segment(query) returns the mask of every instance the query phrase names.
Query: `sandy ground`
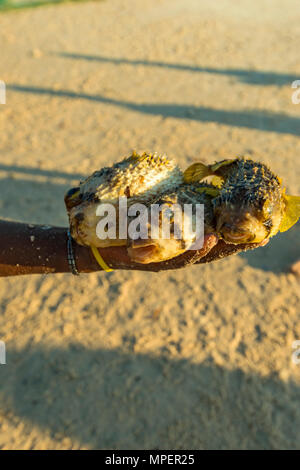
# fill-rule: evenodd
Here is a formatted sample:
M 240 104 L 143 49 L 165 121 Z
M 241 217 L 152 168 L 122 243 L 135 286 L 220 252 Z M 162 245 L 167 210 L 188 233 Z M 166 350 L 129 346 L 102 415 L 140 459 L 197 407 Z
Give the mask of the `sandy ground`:
M 299 279 L 287 272 L 290 263 L 300 257 L 299 226 L 273 239 L 267 247 L 209 265 L 193 267 L 182 271 L 158 274 L 131 272 L 83 275 L 78 279 L 69 275 L 23 277 L 0 280 L 0 339 L 6 342 L 8 364 L 0 366 L 0 396 L 1 402 L 0 449 L 55 449 L 84 448 L 119 449 L 296 448 L 300 446 L 300 365 L 292 364 L 292 342 L 300 338 Z M 101 3 L 73 4 L 0 15 L 1 79 L 7 83 L 7 104 L 0 106 L 0 216 L 27 222 L 68 225 L 62 194 L 81 177 L 128 154 L 133 149 L 165 152 L 184 166 L 198 159 L 208 162 L 243 154 L 266 161 L 284 180 L 290 193 L 299 194 L 300 107 L 291 103 L 291 81 L 300 78 L 299 50 L 300 32 L 298 0 L 245 0 L 238 2 L 231 0 L 108 0 Z

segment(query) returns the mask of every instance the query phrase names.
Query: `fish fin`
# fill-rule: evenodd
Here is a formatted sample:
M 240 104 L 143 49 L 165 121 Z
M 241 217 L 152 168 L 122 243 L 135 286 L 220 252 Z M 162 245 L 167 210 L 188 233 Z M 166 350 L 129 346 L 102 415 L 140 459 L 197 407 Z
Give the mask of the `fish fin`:
M 286 209 L 282 220 L 279 229 L 280 232 L 284 232 L 288 230 L 295 224 L 296 224 L 300 216 L 300 196 L 291 196 L 284 194 L 283 193 L 284 202 L 285 200 Z
M 237 160 L 235 159 L 226 159 L 228 160 L 223 160 L 212 165 L 206 165 L 202 163 L 195 163 L 186 169 L 183 176 L 185 183 L 192 183 L 199 182 L 205 178 L 209 176 L 215 175 L 218 170 L 224 166 L 231 164 Z
M 224 180 L 222 177 L 218 176 L 214 176 L 212 179 L 211 184 L 217 187 L 217 188 L 221 188 L 223 184 Z
M 210 166 L 211 170 L 212 170 L 212 174 L 216 172 L 218 170 L 224 166 L 230 165 L 231 164 L 237 160 L 238 159 L 225 159 Z
M 218 196 L 220 191 L 219 190 L 218 188 L 214 188 L 210 186 L 206 187 L 197 188 L 196 191 L 200 193 L 205 193 L 210 196 L 214 197 Z
M 184 182 L 187 183 L 192 183 L 199 182 L 204 179 L 204 178 L 213 174 L 211 167 L 206 165 L 202 163 L 194 163 L 186 169 L 183 175 Z

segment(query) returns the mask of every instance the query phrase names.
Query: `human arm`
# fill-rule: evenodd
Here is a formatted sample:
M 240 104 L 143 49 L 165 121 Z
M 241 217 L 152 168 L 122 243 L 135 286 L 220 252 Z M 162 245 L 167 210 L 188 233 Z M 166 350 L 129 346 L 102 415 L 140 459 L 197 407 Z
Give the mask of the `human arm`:
M 44 225 L 27 224 L 10 221 L 0 220 L 0 277 L 30 274 L 69 273 L 70 269 L 67 257 L 67 228 Z M 163 270 L 178 269 L 192 264 L 207 263 L 241 251 L 256 248 L 258 244 L 231 245 L 224 242 L 212 234 L 205 237 L 203 249 L 196 251 L 188 251 L 181 255 L 170 260 L 158 263 L 142 264 L 132 262 L 128 256 L 126 247 L 112 247 L 99 249 L 100 254 L 110 268 L 114 269 L 151 271 L 156 272 Z M 78 244 L 73 239 L 72 246 L 77 270 L 81 273 L 88 273 L 101 270 L 89 247 L 85 247 Z

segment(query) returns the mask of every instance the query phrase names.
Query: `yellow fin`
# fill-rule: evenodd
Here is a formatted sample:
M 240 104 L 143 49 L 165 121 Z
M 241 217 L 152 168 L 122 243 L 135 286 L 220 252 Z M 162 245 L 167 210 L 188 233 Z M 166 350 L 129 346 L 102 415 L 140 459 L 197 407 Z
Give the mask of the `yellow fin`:
M 285 201 L 286 209 L 280 226 L 279 229 L 280 232 L 284 232 L 288 230 L 295 224 L 296 224 L 300 216 L 300 196 L 293 196 L 285 195 L 284 193 L 283 197 Z
M 202 163 L 195 163 L 186 169 L 183 176 L 185 183 L 192 183 L 199 182 L 205 178 L 209 176 L 213 175 L 221 168 L 226 165 L 232 164 L 237 159 L 226 159 L 228 160 L 223 160 L 212 165 L 206 165 Z
M 213 188 L 209 186 L 208 187 L 204 187 L 198 188 L 195 190 L 200 193 L 205 193 L 211 196 L 215 197 L 219 195 L 219 189 L 217 188 Z
M 227 159 L 219 162 L 217 162 L 210 167 L 213 173 L 220 169 L 222 167 L 231 164 L 237 160 L 235 159 Z
M 224 180 L 222 177 L 218 176 L 214 176 L 212 179 L 211 184 L 219 188 L 221 188 L 223 184 Z
M 202 163 L 195 163 L 186 169 L 183 175 L 184 182 L 188 183 L 192 183 L 199 182 L 206 177 L 212 175 L 213 173 L 211 170 L 210 166 L 208 166 Z

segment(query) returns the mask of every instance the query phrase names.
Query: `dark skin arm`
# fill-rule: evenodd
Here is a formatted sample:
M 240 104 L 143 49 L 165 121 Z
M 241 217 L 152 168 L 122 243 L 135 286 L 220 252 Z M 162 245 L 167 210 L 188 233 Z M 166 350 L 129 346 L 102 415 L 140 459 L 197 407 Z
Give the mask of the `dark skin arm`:
M 0 221 L 0 277 L 29 274 L 62 273 L 69 273 L 70 269 L 67 260 L 67 228 L 28 224 L 6 221 Z M 141 264 L 132 262 L 128 256 L 126 247 L 115 247 L 99 249 L 100 254 L 108 265 L 114 269 L 140 270 L 157 272 L 162 270 L 177 269 L 193 264 L 211 262 L 241 251 L 256 248 L 260 244 L 231 245 L 217 239 L 216 235 L 210 235 L 205 237 L 203 249 L 196 251 L 189 251 L 171 260 L 159 263 Z M 73 250 L 78 271 L 82 273 L 87 273 L 101 270 L 90 249 L 79 245 L 73 241 Z

